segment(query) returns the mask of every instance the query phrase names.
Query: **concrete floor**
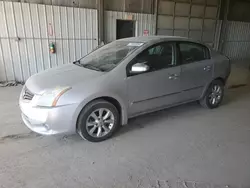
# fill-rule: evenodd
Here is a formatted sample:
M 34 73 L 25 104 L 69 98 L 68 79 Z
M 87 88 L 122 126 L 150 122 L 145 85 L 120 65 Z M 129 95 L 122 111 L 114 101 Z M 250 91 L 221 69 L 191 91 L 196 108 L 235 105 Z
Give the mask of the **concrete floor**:
M 71 187 L 118 188 L 128 187 L 133 188 L 170 188 L 174 187 L 187 188 L 197 187 L 204 188 L 216 187 L 249 188 L 250 184 L 250 87 L 247 86 L 227 91 L 224 103 L 220 108 L 213 110 L 204 109 L 195 103 L 173 108 L 133 119 L 113 138 L 101 143 L 91 143 L 81 140 L 77 135 L 44 137 L 30 132 L 21 121 L 18 105 L 18 97 L 21 87 L 0 88 L 0 188 L 50 188 L 54 187 L 67 188 Z

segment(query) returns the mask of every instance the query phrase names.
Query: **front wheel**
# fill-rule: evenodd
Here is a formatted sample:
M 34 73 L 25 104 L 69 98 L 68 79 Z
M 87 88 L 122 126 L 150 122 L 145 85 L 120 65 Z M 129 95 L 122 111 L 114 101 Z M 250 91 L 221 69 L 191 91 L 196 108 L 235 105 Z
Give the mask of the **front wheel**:
M 118 111 L 114 105 L 104 100 L 97 100 L 88 104 L 82 111 L 79 116 L 77 124 L 77 131 L 80 136 L 84 139 L 93 142 L 100 142 L 110 138 L 119 127 L 119 115 Z
M 205 94 L 201 100 L 200 99 L 200 103 L 203 107 L 211 109 L 218 108 L 221 103 L 223 99 L 224 95 L 224 83 L 219 80 L 214 80 L 210 85 L 207 90 Z

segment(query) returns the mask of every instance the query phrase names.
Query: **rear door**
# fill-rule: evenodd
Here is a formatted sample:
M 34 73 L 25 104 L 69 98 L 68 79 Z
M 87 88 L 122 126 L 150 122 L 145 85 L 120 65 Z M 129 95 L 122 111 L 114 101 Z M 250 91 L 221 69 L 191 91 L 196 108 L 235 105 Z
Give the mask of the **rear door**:
M 180 61 L 181 61 L 181 81 L 182 97 L 184 101 L 198 99 L 201 95 L 205 86 L 211 81 L 213 72 L 214 65 L 212 60 L 210 58 L 210 53 L 209 49 L 205 46 L 197 43 L 189 42 L 179 42 L 178 45 Z

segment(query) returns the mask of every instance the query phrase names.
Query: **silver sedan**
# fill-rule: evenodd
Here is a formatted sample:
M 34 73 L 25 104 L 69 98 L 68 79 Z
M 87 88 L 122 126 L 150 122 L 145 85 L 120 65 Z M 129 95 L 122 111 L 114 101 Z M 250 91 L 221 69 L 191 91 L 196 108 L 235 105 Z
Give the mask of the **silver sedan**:
M 71 133 L 76 132 L 83 138 L 89 141 L 96 142 L 102 141 L 112 136 L 118 129 L 122 125 L 127 124 L 129 118 L 185 103 L 193 101 L 199 101 L 203 106 L 211 109 L 217 107 L 221 104 L 224 93 L 224 86 L 230 73 L 230 64 L 229 59 L 213 50 L 204 44 L 186 38 L 178 37 L 174 37 L 153 36 L 151 37 L 144 37 L 128 38 L 112 42 L 96 50 L 71 64 L 64 65 L 60 67 L 44 71 L 29 78 L 22 90 L 19 101 L 24 123 L 33 131 L 41 134 L 48 135 Z

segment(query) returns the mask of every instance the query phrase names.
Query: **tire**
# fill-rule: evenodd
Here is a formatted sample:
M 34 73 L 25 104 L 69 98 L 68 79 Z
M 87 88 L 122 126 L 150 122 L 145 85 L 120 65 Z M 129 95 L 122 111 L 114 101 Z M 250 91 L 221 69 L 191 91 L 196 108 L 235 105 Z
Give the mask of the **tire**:
M 214 80 L 210 85 L 207 90 L 205 94 L 201 100 L 199 101 L 202 106 L 209 109 L 213 109 L 219 107 L 223 100 L 224 94 L 224 83 L 222 81 L 218 80 Z M 216 87 L 219 87 L 221 92 L 220 92 L 218 92 L 218 96 L 215 94 L 213 92 Z M 216 100 L 215 104 L 214 102 L 213 104 L 213 98 L 211 97 L 215 97 L 217 96 L 218 98 L 214 100 Z M 219 93 L 220 93 L 220 98 L 219 98 Z
M 79 115 L 77 123 L 77 132 L 82 138 L 91 142 L 100 142 L 105 140 L 109 138 L 117 131 L 120 126 L 120 116 L 118 111 L 116 107 L 112 104 L 104 100 L 95 100 L 86 105 Z M 99 135 L 99 129 L 101 130 Z M 108 114 L 110 114 L 109 118 Z M 103 111 L 100 110 L 102 109 Z M 102 114 L 101 116 L 99 115 Z M 107 117 L 106 119 L 104 118 Z M 111 123 L 106 123 L 109 122 Z

